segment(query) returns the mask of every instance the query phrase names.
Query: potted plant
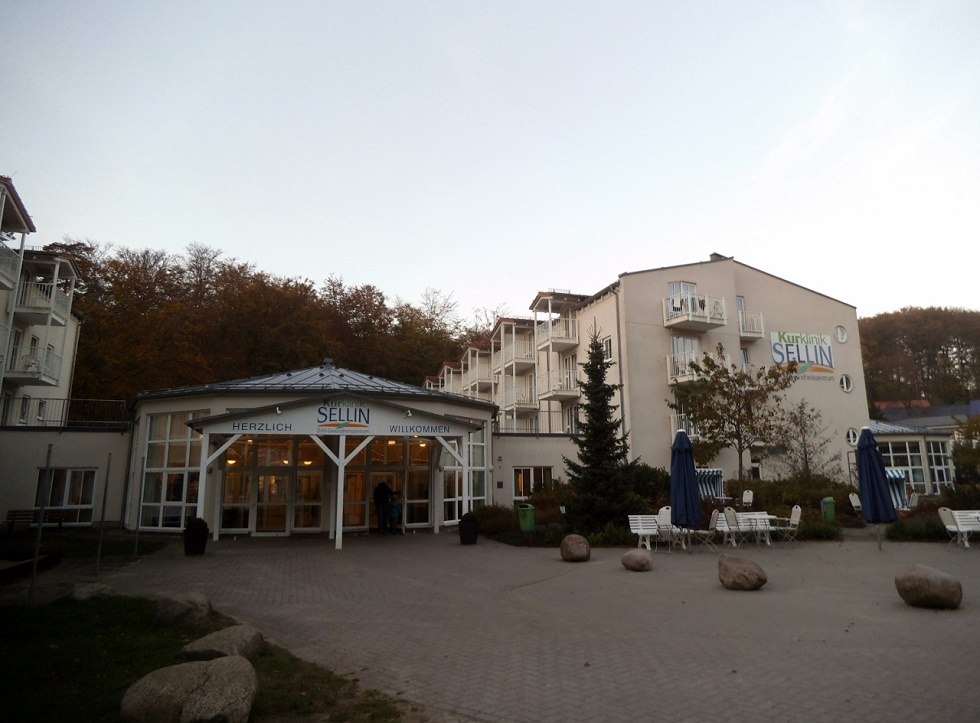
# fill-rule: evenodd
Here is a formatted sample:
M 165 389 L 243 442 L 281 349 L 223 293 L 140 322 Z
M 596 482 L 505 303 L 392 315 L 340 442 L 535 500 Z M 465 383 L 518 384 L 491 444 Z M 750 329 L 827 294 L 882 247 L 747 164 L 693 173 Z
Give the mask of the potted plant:
M 183 537 L 185 556 L 204 555 L 207 542 L 210 533 L 208 525 L 204 519 L 196 517 L 187 517 L 183 531 Z

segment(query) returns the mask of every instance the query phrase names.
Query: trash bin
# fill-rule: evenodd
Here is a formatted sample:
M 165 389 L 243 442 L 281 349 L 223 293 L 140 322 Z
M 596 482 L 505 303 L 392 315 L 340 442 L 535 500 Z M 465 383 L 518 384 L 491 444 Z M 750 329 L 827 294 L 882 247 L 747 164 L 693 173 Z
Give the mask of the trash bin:
M 824 521 L 829 522 L 834 522 L 835 518 L 835 499 L 832 497 L 826 497 L 821 500 L 821 509 Z
M 522 503 L 518 505 L 520 528 L 522 532 L 533 532 L 535 529 L 535 510 L 534 506 L 528 503 Z
M 466 512 L 460 519 L 458 526 L 461 545 L 469 545 L 477 543 L 478 531 L 478 524 L 476 516 L 471 512 Z

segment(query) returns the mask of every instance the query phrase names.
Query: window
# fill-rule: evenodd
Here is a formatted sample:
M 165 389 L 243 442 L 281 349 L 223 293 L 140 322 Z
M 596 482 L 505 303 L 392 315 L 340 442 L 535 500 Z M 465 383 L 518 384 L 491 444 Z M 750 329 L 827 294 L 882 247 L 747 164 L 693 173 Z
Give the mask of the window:
M 853 389 L 853 381 L 851 377 L 847 374 L 842 374 L 839 380 L 839 385 L 842 390 L 846 393 L 850 393 Z
M 923 458 L 919 441 L 891 441 L 887 442 L 879 442 L 878 446 L 883 456 L 887 469 L 901 470 L 915 492 L 925 493 L 925 473 L 923 467 Z
M 752 369 L 750 360 L 749 349 L 743 346 L 741 349 L 742 368 L 745 373 L 751 373 Z
M 552 472 L 552 467 L 514 467 L 514 499 L 525 499 L 534 492 L 550 489 L 553 483 Z
M 566 434 L 577 434 L 579 430 L 578 427 L 578 405 L 571 405 L 563 408 L 562 410 L 564 430 Z
M 671 337 L 671 355 L 669 363 L 669 377 L 674 378 L 691 375 L 690 363 L 701 361 L 699 338 L 675 335 Z
M 603 356 L 606 361 L 612 360 L 613 356 L 613 352 L 612 337 L 608 336 L 601 340 L 602 347 L 603 351 Z
M 21 398 L 19 416 L 18 418 L 19 424 L 24 425 L 28 424 L 32 397 L 25 395 Z
M 191 411 L 152 415 L 148 416 L 146 453 L 139 525 L 143 528 L 160 528 L 181 529 L 186 518 L 195 515 L 198 497 L 201 438 L 187 423 L 192 419 L 207 416 L 208 410 Z
M 842 343 L 846 342 L 848 337 L 846 329 L 840 325 L 836 325 L 834 332 L 835 337 L 838 342 Z
M 847 429 L 846 435 L 847 443 L 851 446 L 856 446 L 859 437 L 857 429 L 852 427 Z
M 91 524 L 93 519 L 93 500 L 96 470 L 84 468 L 39 468 L 37 476 L 35 507 L 41 508 L 42 504 L 49 509 L 56 509 L 62 512 L 62 519 L 65 524 Z
M 947 453 L 947 446 L 944 442 L 938 441 L 929 441 L 927 444 L 927 449 L 929 468 L 934 487 L 934 492 L 939 492 L 942 487 L 952 487 L 953 483 L 953 474 L 951 461 Z

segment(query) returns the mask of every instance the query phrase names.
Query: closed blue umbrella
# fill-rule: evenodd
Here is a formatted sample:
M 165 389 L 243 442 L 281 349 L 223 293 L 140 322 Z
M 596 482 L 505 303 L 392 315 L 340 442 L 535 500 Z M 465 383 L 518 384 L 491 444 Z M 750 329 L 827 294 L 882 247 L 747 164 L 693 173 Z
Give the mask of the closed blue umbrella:
M 671 448 L 670 488 L 671 492 L 671 520 L 673 525 L 687 529 L 699 529 L 702 517 L 699 490 L 697 483 L 693 447 L 685 430 L 678 430 Z
M 897 515 L 889 490 L 884 461 L 872 432 L 868 427 L 864 427 L 859 438 L 857 448 L 857 465 L 862 516 L 867 523 L 879 525 L 895 522 Z M 881 549 L 880 526 L 877 530 L 879 550 Z

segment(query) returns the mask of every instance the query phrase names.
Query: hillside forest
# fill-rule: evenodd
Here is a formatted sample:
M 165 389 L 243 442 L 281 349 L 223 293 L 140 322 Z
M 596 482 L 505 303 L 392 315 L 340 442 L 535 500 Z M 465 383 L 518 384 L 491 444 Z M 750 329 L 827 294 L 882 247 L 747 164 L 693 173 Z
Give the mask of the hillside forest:
M 451 296 L 430 288 L 417 303 L 391 298 L 374 285 L 350 286 L 336 275 L 317 282 L 303 278 L 273 276 L 206 246 L 192 243 L 182 254 L 121 248 L 67 239 L 44 248 L 73 257 L 81 275 L 74 306 L 83 317 L 72 395 L 77 398 L 131 400 L 138 392 L 241 378 L 317 365 L 326 357 L 338 365 L 419 386 L 446 361 L 457 361 L 467 345 L 485 346 L 496 311 L 474 310 L 471 322 L 463 321 Z M 980 378 L 980 310 L 912 307 L 858 320 L 869 402 L 929 400 L 934 405 L 964 402 L 976 397 Z

